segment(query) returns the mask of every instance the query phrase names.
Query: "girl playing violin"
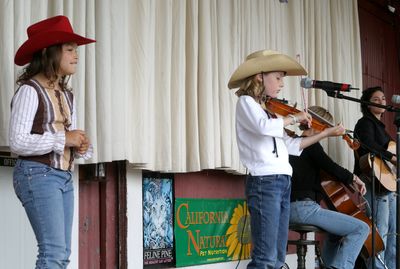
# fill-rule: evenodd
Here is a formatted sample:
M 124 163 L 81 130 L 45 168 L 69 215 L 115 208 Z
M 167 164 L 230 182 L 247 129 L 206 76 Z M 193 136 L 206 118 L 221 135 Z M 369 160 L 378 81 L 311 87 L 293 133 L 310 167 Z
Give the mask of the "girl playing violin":
M 263 110 L 262 106 L 266 97 L 276 98 L 284 85 L 283 80 L 284 76 L 307 75 L 306 70 L 294 60 L 288 56 L 276 51 L 262 50 L 248 55 L 246 59 L 236 70 L 231 77 L 228 85 L 229 89 L 240 88 L 236 93 L 239 97 L 236 108 L 236 131 L 240 160 L 249 172 L 246 184 L 246 193 L 251 219 L 251 228 L 253 248 L 251 261 L 246 268 L 250 269 L 281 268 L 285 262 L 289 218 L 291 181 L 292 169 L 288 160 L 288 154 L 300 155 L 303 148 L 315 143 L 325 137 L 341 135 L 345 132 L 344 126 L 340 125 L 328 128 L 313 136 L 301 138 L 290 138 L 284 130 L 284 126 L 300 123 L 310 125 L 312 118 L 307 112 L 301 112 L 281 118 L 276 118 L 274 114 Z

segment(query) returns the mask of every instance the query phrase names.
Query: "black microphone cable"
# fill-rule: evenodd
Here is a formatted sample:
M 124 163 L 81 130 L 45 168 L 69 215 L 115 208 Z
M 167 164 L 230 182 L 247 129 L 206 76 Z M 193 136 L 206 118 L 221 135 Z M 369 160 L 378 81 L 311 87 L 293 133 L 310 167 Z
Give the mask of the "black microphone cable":
M 248 203 L 247 196 L 245 200 L 246 202 L 246 206 L 245 210 L 246 210 L 244 214 L 244 222 L 242 230 L 240 236 L 240 241 L 238 242 L 242 242 L 243 241 L 243 237 L 246 225 L 247 225 L 247 219 Z M 243 247 L 241 247 L 238 257 L 238 262 L 235 268 L 236 269 L 237 269 L 240 263 L 241 259 L 242 251 L 243 251 Z M 246 188 L 249 172 L 248 174 L 248 170 L 246 167 L 246 174 L 245 172 L 246 178 L 244 182 L 245 187 L 245 191 L 246 193 Z

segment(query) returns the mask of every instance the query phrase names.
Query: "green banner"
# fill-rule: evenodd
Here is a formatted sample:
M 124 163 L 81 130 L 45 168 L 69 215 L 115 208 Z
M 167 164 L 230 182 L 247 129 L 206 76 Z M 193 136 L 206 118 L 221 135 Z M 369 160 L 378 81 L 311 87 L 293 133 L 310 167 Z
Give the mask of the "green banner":
M 250 217 L 246 203 L 243 199 L 189 199 L 177 198 L 175 201 L 175 222 L 176 262 L 176 266 L 179 267 L 190 265 L 212 263 L 243 259 L 248 259 L 250 256 L 251 243 L 250 228 Z

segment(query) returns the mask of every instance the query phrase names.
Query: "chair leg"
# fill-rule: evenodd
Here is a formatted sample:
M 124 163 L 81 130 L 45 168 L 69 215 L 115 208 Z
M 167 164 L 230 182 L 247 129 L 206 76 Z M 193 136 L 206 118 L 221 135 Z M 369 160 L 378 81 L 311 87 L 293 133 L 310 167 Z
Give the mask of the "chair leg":
M 307 249 L 307 245 L 297 245 L 297 262 L 298 264 L 297 269 L 306 269 L 305 264 L 305 260 Z M 307 233 L 300 233 L 300 240 L 305 240 L 306 238 Z
M 297 262 L 298 264 L 297 269 L 306 269 L 305 264 L 305 259 L 307 248 L 307 246 L 303 245 L 298 245 L 297 248 Z
M 319 241 L 317 240 L 307 240 L 307 232 L 295 231 L 298 232 L 300 236 L 299 240 L 295 241 L 291 241 L 289 240 L 288 244 L 291 244 L 296 245 L 297 255 L 297 269 L 306 269 L 306 257 L 307 249 L 308 245 L 314 245 L 315 249 L 315 265 L 318 265 L 318 268 L 323 269 L 328 269 L 325 265 L 321 256 L 321 252 L 319 246 Z
M 321 252 L 319 246 L 319 242 L 316 242 L 315 249 L 315 253 L 318 261 L 319 267 L 320 269 L 324 269 L 326 268 L 321 256 Z

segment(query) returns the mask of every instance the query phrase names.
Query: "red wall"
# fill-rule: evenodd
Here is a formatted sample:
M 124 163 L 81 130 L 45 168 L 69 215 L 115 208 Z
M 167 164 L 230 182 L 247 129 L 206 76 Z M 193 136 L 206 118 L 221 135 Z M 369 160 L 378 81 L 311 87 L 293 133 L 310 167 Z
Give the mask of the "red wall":
M 227 173 L 223 171 L 215 170 L 207 170 L 207 171 L 177 174 L 174 175 L 175 195 L 176 198 L 211 198 L 226 199 L 245 198 L 245 176 L 241 175 L 235 175 Z
M 400 34 L 399 26 L 400 22 L 400 3 L 392 1 L 376 0 L 359 0 L 359 12 L 361 47 L 362 51 L 362 64 L 363 82 L 364 88 L 375 86 L 381 86 L 384 90 L 388 105 L 391 104 L 392 95 L 396 94 L 400 94 L 400 56 L 399 54 L 400 42 L 399 38 Z M 386 112 L 383 119 L 386 126 L 393 139 L 395 139 L 396 128 L 393 123 L 394 119 L 394 113 L 390 112 Z M 388 8 L 389 3 L 396 8 L 395 13 L 391 13 Z

